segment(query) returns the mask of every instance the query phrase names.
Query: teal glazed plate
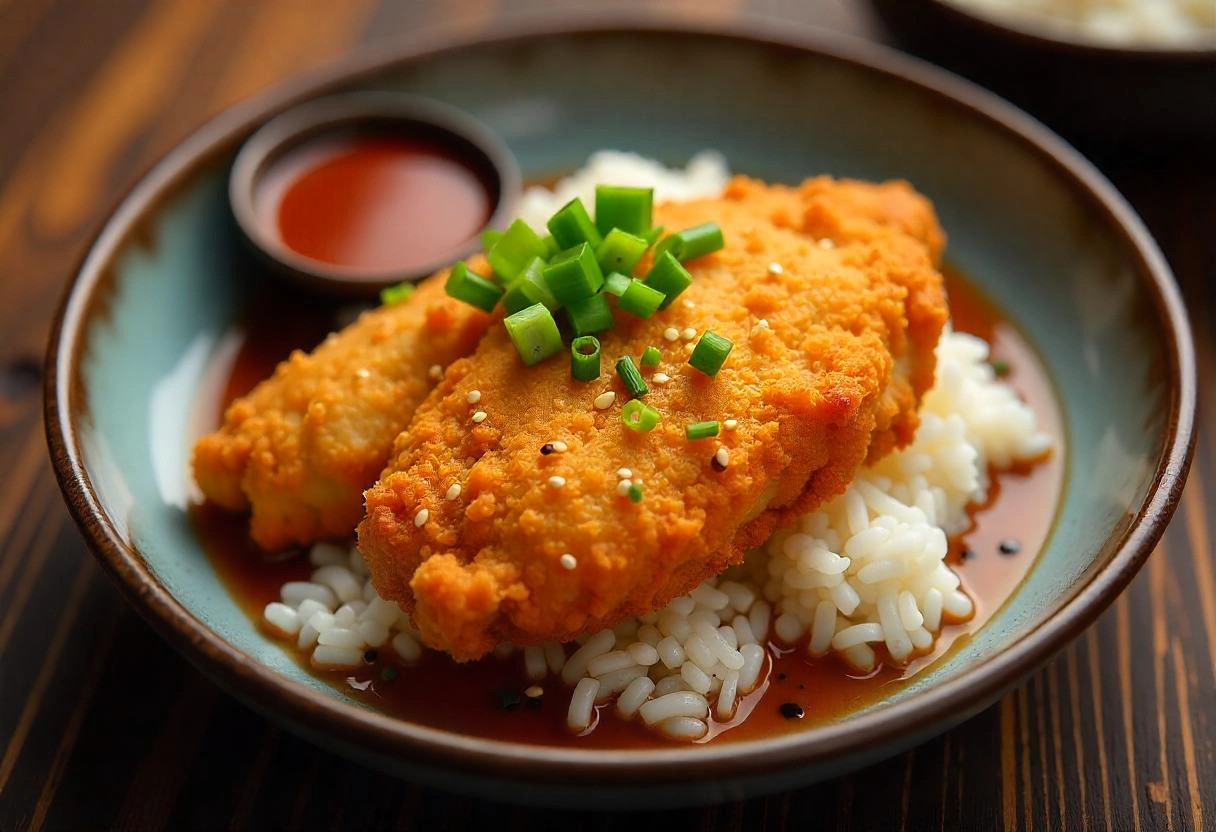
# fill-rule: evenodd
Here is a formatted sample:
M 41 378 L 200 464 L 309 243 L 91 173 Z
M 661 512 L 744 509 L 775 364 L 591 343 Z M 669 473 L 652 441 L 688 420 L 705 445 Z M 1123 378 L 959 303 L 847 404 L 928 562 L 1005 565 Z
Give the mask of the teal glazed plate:
M 921 742 L 984 709 L 1082 632 L 1131 580 L 1164 530 L 1182 489 L 1192 447 L 1196 378 L 1186 314 L 1168 267 L 1143 225 L 1111 185 L 1086 161 L 1035 121 L 970 84 L 893 53 L 808 30 L 756 24 L 726 29 L 614 15 L 611 23 L 582 17 L 519 23 L 481 35 L 437 33 L 361 55 L 333 69 L 295 81 L 219 116 L 167 156 L 127 196 L 97 238 L 68 291 L 49 346 L 46 418 L 54 465 L 68 504 L 101 563 L 152 626 L 221 685 L 274 720 L 343 754 L 430 785 L 506 800 L 549 805 L 635 807 L 704 803 L 787 789 L 852 770 Z M 307 98 L 348 90 L 399 90 L 430 97 L 464 109 L 502 136 L 528 178 L 574 168 L 596 149 L 617 147 L 680 165 L 706 146 L 721 150 L 734 170 L 773 181 L 794 182 L 818 173 L 869 179 L 906 178 L 934 200 L 950 239 L 947 256 L 993 298 L 1039 349 L 1057 386 L 1067 434 L 1067 479 L 1053 534 L 1021 589 L 974 637 L 885 700 L 836 723 L 745 742 L 611 751 L 534 746 L 475 738 L 387 717 L 311 676 L 242 612 L 210 566 L 185 514 L 193 412 L 208 369 L 230 345 L 222 337 L 264 277 L 242 246 L 227 205 L 227 172 L 240 142 L 268 118 Z

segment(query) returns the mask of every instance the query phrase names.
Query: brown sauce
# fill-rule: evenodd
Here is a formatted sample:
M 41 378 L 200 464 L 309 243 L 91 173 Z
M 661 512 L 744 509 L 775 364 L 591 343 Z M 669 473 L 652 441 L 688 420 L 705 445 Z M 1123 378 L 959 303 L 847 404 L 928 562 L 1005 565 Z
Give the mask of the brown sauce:
M 1053 525 L 1064 474 L 1062 450 L 1058 449 L 1045 462 L 998 475 L 987 504 L 973 508 L 971 529 L 951 540 L 950 557 L 977 609 L 971 621 L 944 626 L 931 652 L 902 668 L 886 667 L 860 678 L 837 659 L 810 660 L 801 650 L 770 649 L 773 659 L 766 682 L 742 701 L 730 723 L 712 723 L 708 739 L 717 742 L 748 739 L 839 720 L 891 694 L 932 663 L 970 638 L 1014 592 L 1033 564 Z M 519 654 L 459 666 L 441 654 L 428 652 L 418 664 L 399 668 L 395 680 L 383 681 L 382 672 L 393 662 L 383 657 L 355 672 L 322 674 L 335 686 L 373 702 L 377 708 L 402 719 L 468 735 L 535 744 L 598 748 L 653 747 L 670 744 L 634 722 L 625 722 L 606 712 L 588 733 L 574 739 L 564 726 L 569 690 L 550 679 L 540 707 L 530 707 L 522 693 L 528 686 Z M 946 272 L 954 327 L 986 339 L 993 347 L 993 361 L 1009 365 L 1007 380 L 1035 410 L 1042 429 L 1063 442 L 1062 424 L 1049 376 L 1034 350 L 1010 322 L 957 273 Z M 304 558 L 268 562 L 247 539 L 245 519 L 202 504 L 193 509 L 196 530 L 215 570 L 246 613 L 259 622 L 265 604 L 278 598 L 279 585 L 290 580 L 306 580 L 311 570 Z M 245 326 L 248 335 L 211 400 L 211 407 L 247 392 L 295 347 L 309 348 L 328 332 L 333 314 L 310 306 L 284 311 L 280 300 L 273 323 Z M 506 711 L 495 694 L 512 691 L 524 704 Z M 790 721 L 779 712 L 784 703 L 797 703 L 805 716 Z M 1018 554 L 1001 554 L 1000 543 L 1013 539 L 1021 545 Z M 204 429 L 213 427 L 219 415 L 214 408 L 206 414 Z
M 334 265 L 378 272 L 409 271 L 429 266 L 473 238 L 486 223 L 493 208 L 491 193 L 470 165 L 444 148 L 420 141 L 389 137 L 366 136 L 314 141 L 293 149 L 273 164 L 259 187 L 258 201 L 260 212 L 284 245 L 307 258 Z

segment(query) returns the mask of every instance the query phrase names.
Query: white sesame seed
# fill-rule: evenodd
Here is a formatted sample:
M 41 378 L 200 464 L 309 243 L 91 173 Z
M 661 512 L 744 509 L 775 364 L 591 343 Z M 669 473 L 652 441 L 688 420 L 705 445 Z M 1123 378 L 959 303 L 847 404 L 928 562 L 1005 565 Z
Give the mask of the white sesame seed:
M 771 262 L 768 266 L 768 270 L 769 274 L 774 275 L 781 275 L 784 270 L 781 264 L 776 262 Z
M 568 445 L 563 441 L 558 440 L 552 443 L 553 450 L 558 453 L 565 453 L 568 449 Z
M 370 371 L 365 368 L 359 368 L 356 372 L 356 376 L 361 379 L 365 379 L 370 377 Z
M 431 366 L 428 373 L 430 378 L 436 380 L 442 378 L 443 372 L 443 367 L 437 364 Z
M 682 303 L 685 308 L 691 309 L 695 308 L 696 304 L 692 301 L 687 299 L 683 299 Z
M 466 397 L 466 401 L 470 404 L 477 404 L 481 399 L 482 395 L 480 391 L 475 389 L 469 392 Z
M 527 697 L 531 699 L 537 699 L 542 697 L 544 692 L 542 687 L 535 685 L 527 687 L 524 692 Z
M 595 408 L 601 410 L 609 408 L 614 402 L 617 394 L 613 391 L 606 391 L 595 398 L 593 403 Z
M 697 337 L 697 331 L 693 327 L 688 327 L 683 329 L 680 335 L 685 341 L 690 341 Z
M 462 489 L 461 485 L 458 483 L 453 483 L 446 492 L 446 499 L 450 501 L 454 501 L 460 496 Z
M 766 319 L 762 318 L 757 321 L 757 327 L 760 328 L 765 328 L 765 329 L 769 328 L 769 323 Z
M 632 470 L 626 467 L 623 467 L 618 469 L 616 473 L 619 479 L 627 479 L 632 477 Z
M 576 568 L 577 564 L 577 560 L 571 553 L 564 553 L 559 559 L 560 565 L 567 570 L 572 570 Z
M 617 493 L 621 496 L 628 496 L 629 490 L 633 483 L 630 479 L 626 478 L 619 481 L 617 488 Z
M 723 423 L 724 428 L 728 431 L 732 431 L 736 429 L 738 425 L 737 419 L 732 418 L 730 419 L 726 419 Z
M 416 514 L 414 518 L 414 524 L 418 529 L 425 525 L 429 518 L 429 510 L 425 508 L 421 508 Z
M 729 450 L 725 447 L 719 447 L 716 452 L 714 457 L 720 466 L 724 468 L 728 466 L 729 462 Z
M 566 483 L 566 479 L 563 477 L 555 475 L 548 478 L 548 485 L 553 488 L 558 489 L 564 487 Z
M 673 342 L 679 339 L 680 335 L 680 331 L 675 327 L 669 327 L 664 330 L 663 335 L 664 339 L 670 342 Z
M 834 241 L 829 238 L 823 238 L 818 241 L 818 246 L 822 249 L 828 250 L 829 249 L 833 249 L 835 246 Z
M 657 372 L 652 375 L 651 379 L 655 384 L 664 385 L 670 381 L 670 377 L 666 374 L 661 372 Z
M 487 417 L 487 415 L 484 411 L 478 410 L 473 414 L 471 418 L 474 423 L 480 423 L 484 421 Z

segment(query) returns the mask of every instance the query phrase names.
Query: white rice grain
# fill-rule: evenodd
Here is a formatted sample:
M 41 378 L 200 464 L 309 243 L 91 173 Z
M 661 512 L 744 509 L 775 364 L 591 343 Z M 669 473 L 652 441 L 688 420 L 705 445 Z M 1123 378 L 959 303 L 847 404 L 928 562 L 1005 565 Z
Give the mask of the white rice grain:
M 595 679 L 586 676 L 578 681 L 572 694 L 567 714 L 567 724 L 570 729 L 577 732 L 583 731 L 590 727 L 596 698 L 601 684 Z

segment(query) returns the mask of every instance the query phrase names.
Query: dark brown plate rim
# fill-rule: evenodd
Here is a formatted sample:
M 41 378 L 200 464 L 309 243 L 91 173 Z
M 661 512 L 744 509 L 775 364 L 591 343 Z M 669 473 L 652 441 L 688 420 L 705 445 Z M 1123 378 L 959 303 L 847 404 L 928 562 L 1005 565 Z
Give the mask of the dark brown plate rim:
M 445 766 L 481 776 L 601 786 L 687 781 L 691 778 L 739 778 L 789 766 L 822 765 L 943 727 L 986 706 L 1078 635 L 1117 596 L 1147 559 L 1178 503 L 1194 446 L 1196 375 L 1192 341 L 1183 303 L 1164 257 L 1129 205 L 1093 166 L 1034 119 L 969 82 L 886 49 L 821 30 L 760 20 L 723 25 L 615 11 L 611 16 L 575 14 L 518 17 L 489 34 L 471 35 L 457 27 L 432 30 L 404 41 L 369 49 L 326 69 L 304 75 L 222 113 L 177 147 L 136 184 L 101 230 L 67 289 L 50 335 L 44 396 L 46 426 L 54 470 L 71 512 L 98 558 L 133 604 L 170 643 L 237 695 L 315 734 L 403 764 Z M 638 750 L 584 750 L 485 740 L 406 722 L 332 698 L 257 663 L 202 624 L 163 587 L 106 516 L 85 470 L 74 422 L 80 392 L 75 382 L 92 298 L 129 233 L 162 196 L 235 138 L 290 104 L 389 68 L 451 49 L 567 33 L 650 33 L 723 39 L 807 51 L 933 93 L 1026 145 L 1126 240 L 1139 276 L 1150 287 L 1167 347 L 1170 410 L 1165 442 L 1147 497 L 1123 535 L 1113 556 L 1039 624 L 1003 651 L 952 678 L 899 702 L 814 730 L 737 743 Z
M 1005 19 L 995 14 L 985 14 L 945 0 L 920 0 L 925 4 L 933 6 L 956 21 L 978 27 L 992 35 L 1019 40 L 1023 46 L 1084 55 L 1099 59 L 1171 63 L 1204 63 L 1216 61 L 1216 45 L 1195 45 L 1154 47 L 1142 44 L 1122 46 L 1082 37 L 1071 37 L 1050 27 L 1036 23 Z

